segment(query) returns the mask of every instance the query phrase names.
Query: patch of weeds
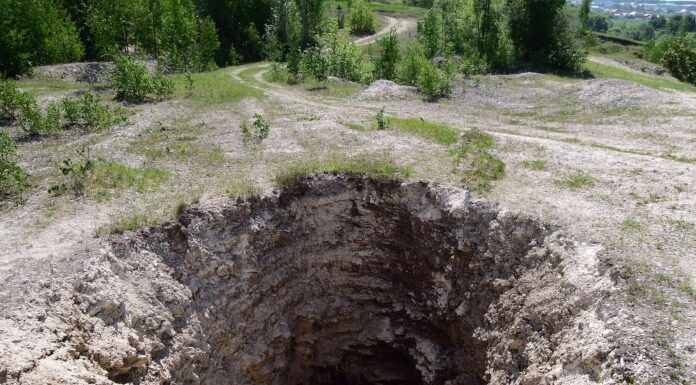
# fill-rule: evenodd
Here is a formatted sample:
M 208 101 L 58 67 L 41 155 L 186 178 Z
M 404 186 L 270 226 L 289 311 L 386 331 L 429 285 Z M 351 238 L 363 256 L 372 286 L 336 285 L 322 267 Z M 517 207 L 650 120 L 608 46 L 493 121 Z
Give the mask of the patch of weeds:
M 85 92 L 80 99 L 76 99 L 64 98 L 61 103 L 65 128 L 78 127 L 85 131 L 91 132 L 104 130 L 114 124 L 125 120 L 125 116 L 118 111 L 112 112 L 109 107 L 103 104 L 91 92 Z
M 390 162 L 372 158 L 365 156 L 366 157 L 344 158 L 336 158 L 326 161 L 314 161 L 296 164 L 290 166 L 277 172 L 274 179 L 274 184 L 278 187 L 284 187 L 294 185 L 299 183 L 304 179 L 312 175 L 319 174 L 345 175 L 353 177 L 368 178 L 381 181 L 399 181 L 410 176 L 412 172 L 409 167 L 400 167 Z
M 688 231 L 689 230 L 693 230 L 696 228 L 696 224 L 683 220 L 670 220 L 670 223 L 678 230 Z
M 94 173 L 94 186 L 100 190 L 100 195 L 105 195 L 107 191 L 132 189 L 137 192 L 142 193 L 158 189 L 162 184 L 169 179 L 170 175 L 168 171 L 154 168 L 141 168 L 131 167 L 111 161 L 99 160 L 96 165 Z
M 627 219 L 623 221 L 622 226 L 623 229 L 628 231 L 632 231 L 640 229 L 640 223 L 635 220 L 631 219 Z
M 547 162 L 544 160 L 540 160 L 534 159 L 536 160 L 526 160 L 522 162 L 522 166 L 525 168 L 532 170 L 539 171 L 543 171 L 547 169 Z
M 578 171 L 563 178 L 555 180 L 557 185 L 563 187 L 577 190 L 585 188 L 593 187 L 596 182 L 595 178 L 581 171 Z
M 101 227 L 96 230 L 95 235 L 99 237 L 116 234 L 122 234 L 128 231 L 134 231 L 157 225 L 161 222 L 161 219 L 157 217 L 140 214 L 136 214 L 134 215 L 120 218 L 107 225 Z
M 677 289 L 688 295 L 692 300 L 696 300 L 696 288 L 694 288 L 688 280 L 684 280 L 677 285 Z
M 381 107 L 376 116 L 376 118 L 377 128 L 380 130 L 384 130 L 389 128 L 391 123 L 389 119 L 385 117 L 385 106 Z
M 130 142 L 128 149 L 129 152 L 143 155 L 153 161 L 165 159 L 170 159 L 208 165 L 220 164 L 226 160 L 226 156 L 220 147 L 209 143 L 201 144 L 197 142 L 197 136 L 191 133 L 194 129 L 186 125 L 181 125 L 174 128 L 168 128 L 162 125 L 157 129 L 148 131 L 143 134 L 137 139 Z
M 228 196 L 232 198 L 239 197 L 245 197 L 254 195 L 258 195 L 262 192 L 258 185 L 253 181 L 247 178 L 243 177 L 234 180 L 225 190 Z
M 406 119 L 398 118 L 391 118 L 390 120 L 391 124 L 390 129 L 404 132 L 416 135 L 439 144 L 447 146 L 457 143 L 459 139 L 460 131 L 447 125 L 430 122 L 420 118 L 410 118 Z
M 319 116 L 315 115 L 302 115 L 297 118 L 297 121 L 316 121 L 321 119 Z
M 463 177 L 463 184 L 468 188 L 484 192 L 492 190 L 492 181 L 499 180 L 505 176 L 505 163 L 490 153 L 495 141 L 492 136 L 476 129 L 472 129 L 464 133 L 458 147 L 451 151 L 457 169 Z
M 347 122 L 341 122 L 341 124 L 342 124 L 348 128 L 358 131 L 370 131 L 370 128 L 360 124 Z
M 53 185 L 48 189 L 49 194 L 54 195 L 59 195 L 69 190 L 73 192 L 76 198 L 84 197 L 88 184 L 94 172 L 95 166 L 95 161 L 90 158 L 89 148 L 84 148 L 77 152 L 82 159 L 76 162 L 68 158 L 63 160 L 58 167 L 61 173 L 68 181 L 59 184 Z
M 260 144 L 266 138 L 267 138 L 270 132 L 270 127 L 261 114 L 255 113 L 253 116 L 253 121 L 251 130 L 246 120 L 240 126 L 240 130 L 243 137 L 243 141 L 245 145 L 252 144 L 256 145 Z

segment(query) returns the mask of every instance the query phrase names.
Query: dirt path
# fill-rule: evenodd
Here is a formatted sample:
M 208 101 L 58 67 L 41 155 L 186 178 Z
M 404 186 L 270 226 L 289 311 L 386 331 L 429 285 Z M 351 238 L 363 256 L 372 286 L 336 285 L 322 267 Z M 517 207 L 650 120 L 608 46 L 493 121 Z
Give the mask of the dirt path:
M 375 34 L 359 38 L 354 41 L 357 45 L 367 45 L 377 40 L 383 36 L 388 34 L 393 28 L 398 35 L 416 27 L 417 22 L 415 19 L 407 18 L 396 18 L 385 16 L 387 23 L 383 28 L 375 33 Z

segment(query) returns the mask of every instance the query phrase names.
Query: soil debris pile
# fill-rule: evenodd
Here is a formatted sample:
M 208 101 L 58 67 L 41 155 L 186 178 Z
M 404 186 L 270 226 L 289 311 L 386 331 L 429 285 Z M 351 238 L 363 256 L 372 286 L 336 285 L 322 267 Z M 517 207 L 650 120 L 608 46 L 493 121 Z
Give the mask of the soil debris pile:
M 377 80 L 359 94 L 358 99 L 364 100 L 387 99 L 401 99 L 414 96 L 418 91 L 417 87 L 399 85 L 392 81 L 386 80 Z
M 61 347 L 48 354 L 23 373 L 4 371 L 9 383 L 27 383 L 32 378 L 48 383 L 61 379 L 62 383 L 209 384 L 373 384 L 454 385 L 555 383 L 578 384 L 604 382 L 607 378 L 605 359 L 612 347 L 603 339 L 604 323 L 596 316 L 600 299 L 613 287 L 597 260 L 598 247 L 575 244 L 537 222 L 471 199 L 466 191 L 422 183 L 380 182 L 336 176 L 313 177 L 272 196 L 239 200 L 211 208 L 192 208 L 173 222 L 119 239 L 92 262 L 56 310 L 70 330 L 63 329 Z
M 594 79 L 577 83 L 566 87 L 562 94 L 579 99 L 583 103 L 589 105 L 599 105 L 613 107 L 628 107 L 644 105 L 658 105 L 664 102 L 665 97 L 660 91 L 654 90 L 636 83 L 617 79 Z

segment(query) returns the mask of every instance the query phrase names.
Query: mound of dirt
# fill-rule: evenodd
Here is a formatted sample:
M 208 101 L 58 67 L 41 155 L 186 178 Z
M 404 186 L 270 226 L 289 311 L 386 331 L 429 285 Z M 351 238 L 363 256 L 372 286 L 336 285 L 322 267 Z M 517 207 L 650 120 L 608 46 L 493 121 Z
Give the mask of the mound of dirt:
M 613 286 L 596 257 L 600 247 L 577 244 L 535 221 L 469 198 L 467 191 L 422 183 L 375 182 L 370 180 L 328 176 L 308 179 L 273 196 L 233 201 L 215 207 L 190 209 L 173 222 L 118 239 L 98 256 L 84 262 L 85 272 L 69 283 L 54 279 L 41 315 L 19 312 L 15 320 L 3 320 L 0 346 L 9 345 L 0 361 L 0 381 L 11 384 L 245 384 L 266 385 L 332 384 L 421 385 L 584 384 L 609 383 L 605 322 L 599 318 L 600 303 Z M 25 330 L 21 345 L 11 342 L 19 337 L 15 330 Z
M 32 77 L 41 79 L 74 82 L 99 83 L 106 82 L 115 68 L 112 62 L 86 62 L 84 63 L 75 63 L 51 65 L 37 67 L 33 70 Z
M 377 80 L 359 94 L 357 98 L 363 100 L 386 99 L 398 99 L 410 97 L 416 94 L 418 90 L 416 87 L 399 85 L 392 81 L 386 80 Z
M 503 76 L 507 79 L 517 80 L 530 81 L 542 79 L 544 78 L 544 75 L 539 73 L 531 72 L 522 72 L 524 73 L 520 73 L 508 75 Z
M 655 105 L 663 103 L 665 98 L 661 92 L 629 81 L 614 79 L 593 79 L 566 86 L 562 92 L 563 95 L 579 99 L 583 103 L 590 105 L 599 105 L 615 107 L 626 107 L 642 105 Z
M 113 62 L 85 62 L 83 63 L 72 63 L 42 66 L 34 68 L 32 72 L 32 77 L 45 80 L 53 80 L 71 82 L 100 83 L 108 82 L 115 68 Z M 157 68 L 157 63 L 154 59 L 140 62 L 145 65 L 149 72 L 154 73 Z

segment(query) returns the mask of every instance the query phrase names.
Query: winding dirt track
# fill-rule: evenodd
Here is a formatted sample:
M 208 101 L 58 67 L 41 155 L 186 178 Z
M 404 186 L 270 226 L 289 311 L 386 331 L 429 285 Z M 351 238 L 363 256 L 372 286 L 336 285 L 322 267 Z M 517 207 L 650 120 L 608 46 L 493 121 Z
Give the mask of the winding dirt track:
M 354 41 L 357 45 L 367 45 L 375 41 L 381 37 L 388 34 L 393 28 L 397 34 L 404 33 L 411 29 L 415 28 L 417 22 L 415 19 L 405 18 L 396 18 L 385 16 L 387 23 L 383 28 L 375 33 L 375 34 L 359 38 Z

